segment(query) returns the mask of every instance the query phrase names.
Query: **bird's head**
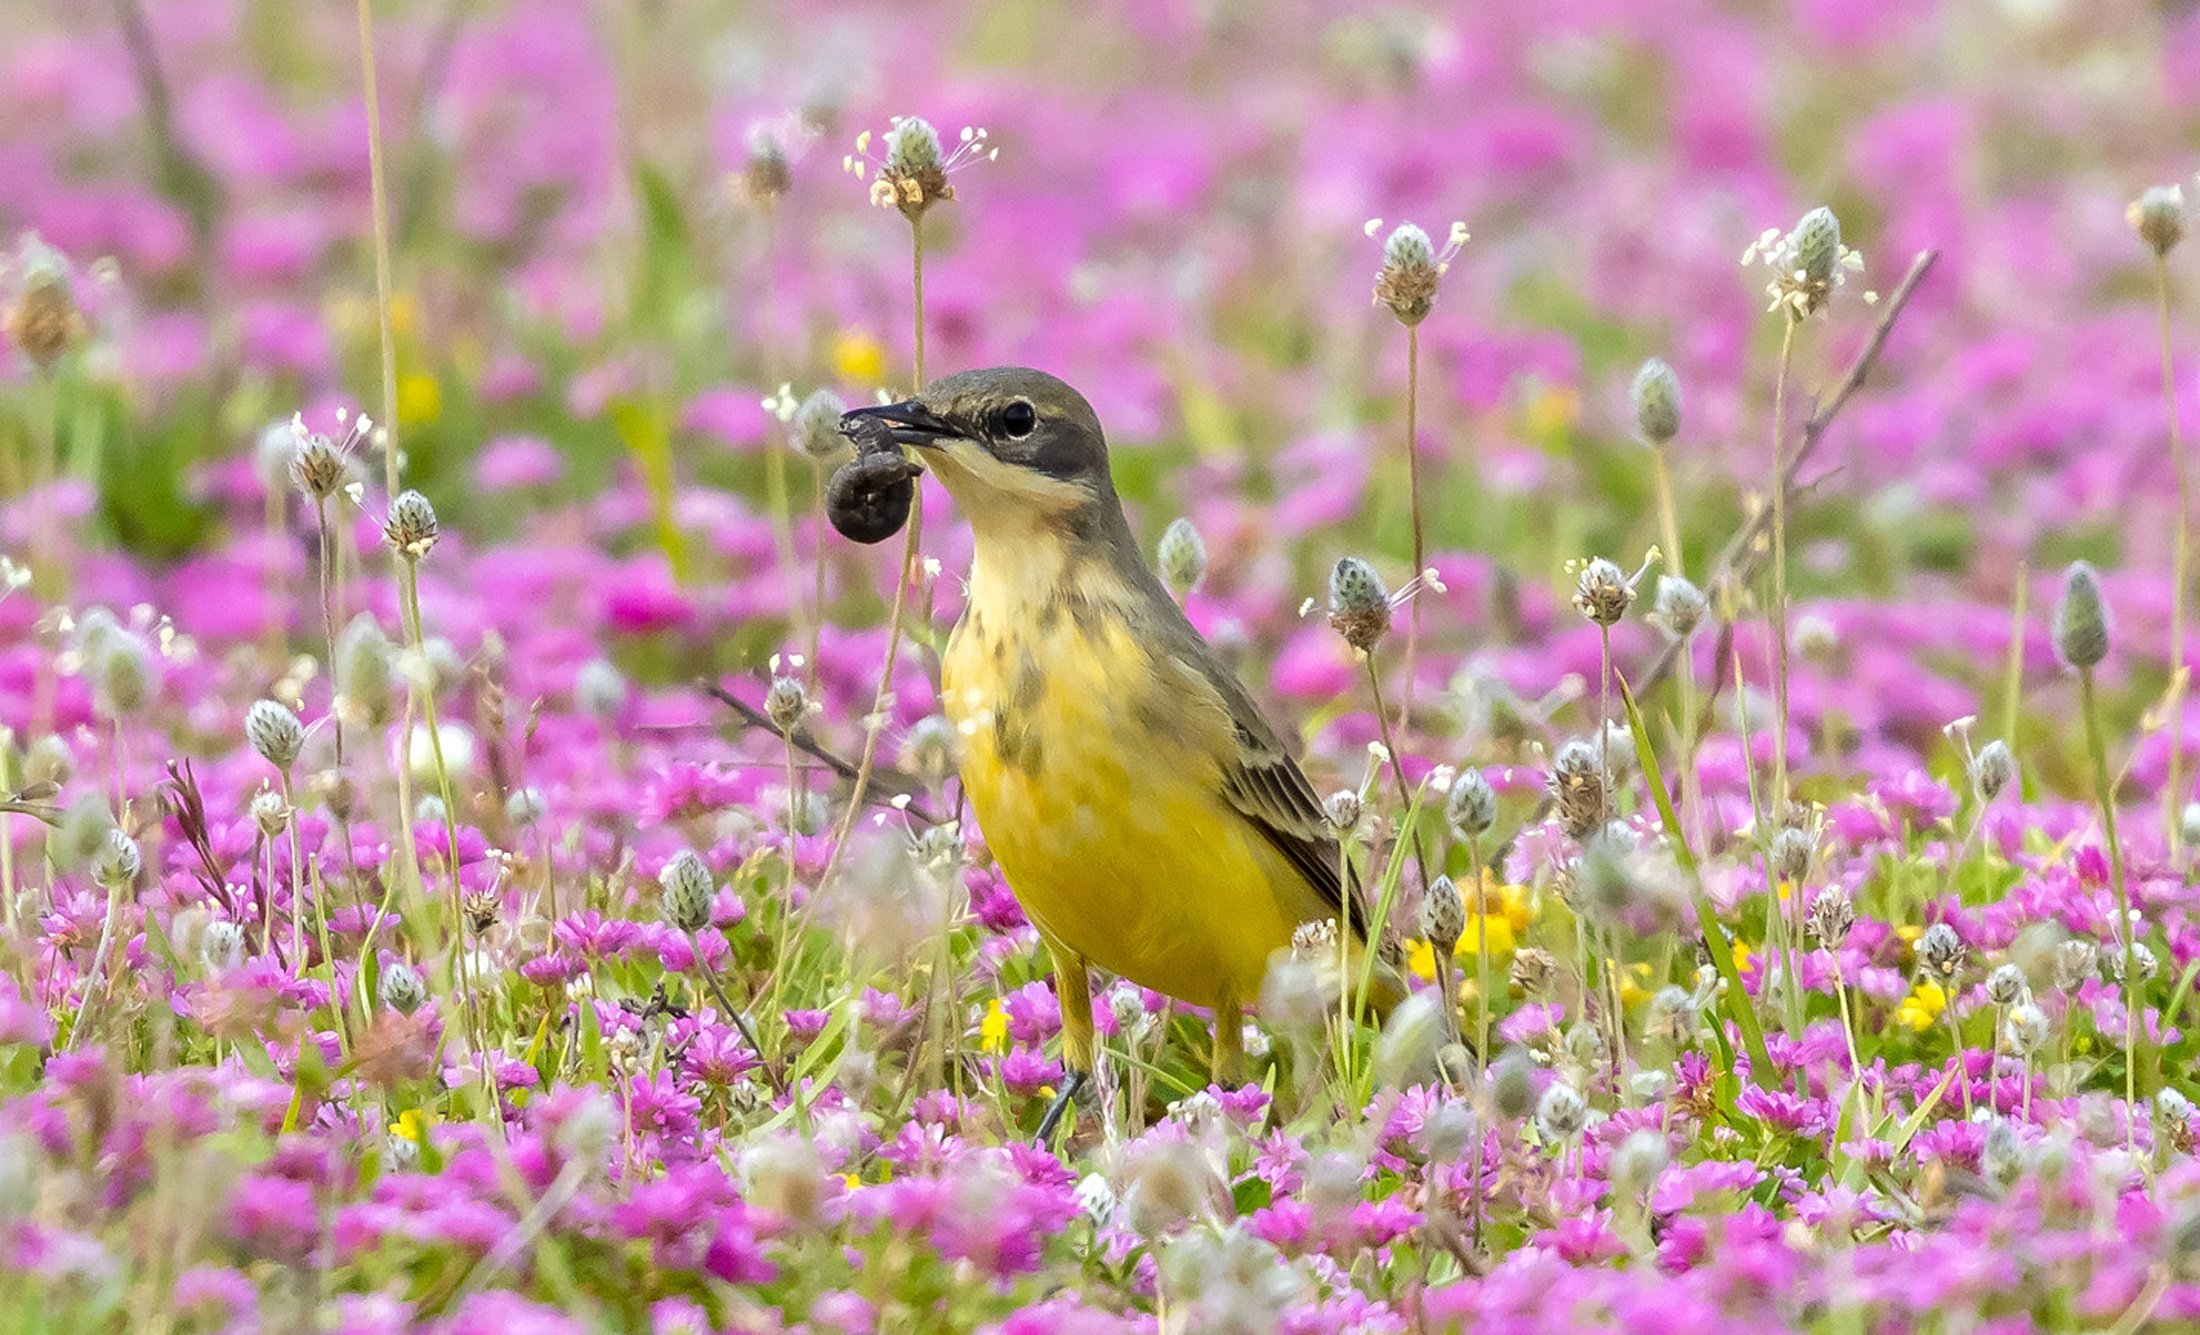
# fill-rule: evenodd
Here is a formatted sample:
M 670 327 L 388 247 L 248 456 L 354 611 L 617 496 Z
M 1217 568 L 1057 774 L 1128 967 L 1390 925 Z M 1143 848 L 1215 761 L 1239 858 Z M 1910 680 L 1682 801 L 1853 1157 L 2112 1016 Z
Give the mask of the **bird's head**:
M 968 371 L 941 379 L 903 402 L 854 409 L 846 417 L 885 421 L 895 441 L 913 447 L 920 461 L 932 469 L 979 530 L 1010 523 L 1060 523 L 1091 514 L 1121 514 L 1111 479 L 1105 440 L 1095 412 L 1079 392 L 1053 375 L 1027 368 L 1003 367 Z

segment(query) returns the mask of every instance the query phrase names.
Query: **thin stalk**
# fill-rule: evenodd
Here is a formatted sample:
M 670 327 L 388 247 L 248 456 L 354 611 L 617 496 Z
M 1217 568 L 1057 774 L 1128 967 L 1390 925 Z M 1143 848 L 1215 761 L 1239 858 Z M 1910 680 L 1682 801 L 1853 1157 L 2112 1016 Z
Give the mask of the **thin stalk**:
M 1481 866 L 1479 837 L 1469 841 L 1471 878 L 1477 906 L 1477 982 L 1479 1006 L 1476 1059 L 1486 1064 L 1488 1060 L 1492 1005 L 1490 986 L 1488 933 L 1490 917 L 1489 900 Z
M 1951 1038 L 1952 1056 L 1955 1066 L 1955 1078 L 1961 1087 L 1966 1118 L 1970 1117 L 1973 1111 L 1973 1101 L 1965 1049 L 1956 1012 L 1956 1004 L 1959 994 L 1954 977 L 1942 981 L 1945 1014 Z
M 812 459 L 814 537 L 812 605 L 809 625 L 807 673 L 810 686 L 814 689 L 818 681 L 821 635 L 826 595 L 827 520 L 824 501 L 827 481 L 822 460 Z
M 2016 565 L 2009 648 L 2004 672 L 2003 693 L 2003 716 L 2000 735 L 2012 745 L 2016 743 L 2019 705 L 2021 697 L 2029 571 L 2021 557 Z
M 889 612 L 889 638 L 871 711 L 865 722 L 865 737 L 848 803 L 835 832 L 834 846 L 817 884 L 820 890 L 829 883 L 842 858 L 863 803 L 875 765 L 879 737 L 890 715 L 894 673 L 903 640 L 907 593 L 917 574 L 923 513 L 921 485 L 915 491 L 907 527 L 904 550 Z M 921 391 L 925 382 L 924 367 L 923 235 L 921 214 L 911 218 L 914 311 L 914 389 Z
M 1371 652 L 1364 657 L 1372 700 L 1382 740 L 1389 757 L 1389 769 L 1394 779 L 1401 806 L 1401 833 L 1409 842 L 1424 890 L 1431 882 L 1424 846 L 1415 820 L 1416 804 L 1402 768 L 1403 757 L 1396 745 L 1390 724 L 1374 656 Z M 1371 950 L 1375 942 L 1371 938 L 1368 943 Z
M 2117 927 L 2124 959 L 2123 983 L 2119 989 L 2126 1010 L 2125 1075 L 2127 1150 L 2135 1155 L 2138 1083 L 2137 1070 L 2143 1058 L 2143 1038 L 2138 1021 L 2139 1003 L 2136 994 L 2141 982 L 2135 946 L 2136 928 L 2131 915 L 2122 855 L 2115 822 L 2115 804 L 2100 725 L 2092 669 L 2080 669 L 2081 710 L 2104 834 L 2107 843 L 2118 913 Z
M 298 816 L 290 774 L 287 768 L 279 771 L 281 797 L 284 803 L 290 865 L 292 938 L 293 966 L 302 969 L 306 957 L 303 924 L 303 863 L 298 825 Z
M 470 1041 L 475 1042 L 477 1056 L 485 1053 L 484 1036 L 480 1029 L 481 1019 L 464 977 L 469 935 L 460 876 L 459 845 L 455 805 L 440 737 L 440 727 L 432 682 L 417 691 L 443 808 L 447 842 L 450 900 L 456 934 L 452 986 L 465 1009 Z M 424 633 L 419 597 L 417 560 L 401 559 L 398 567 L 407 635 L 413 652 L 425 659 Z M 407 754 L 401 757 L 401 768 L 409 767 L 410 733 L 402 742 Z
M 2160 341 L 2162 390 L 2175 479 L 2177 518 L 2173 547 L 2173 593 L 2171 611 L 2171 682 L 2168 777 L 2164 795 L 2167 837 L 2173 860 L 2182 853 L 2181 807 L 2184 799 L 2184 698 L 2187 687 L 2186 636 L 2186 605 L 2189 594 L 2191 517 L 2186 466 L 2175 391 L 2170 319 L 2170 288 L 2166 254 L 2156 255 L 2157 312 Z
M 123 886 L 119 883 L 109 888 L 107 905 L 90 972 L 84 983 L 84 992 L 64 1049 L 72 1049 L 77 1046 L 92 1010 L 95 995 L 104 991 L 107 972 L 106 961 L 113 942 Z
M 362 83 L 366 111 L 371 205 L 379 329 L 386 489 L 393 498 L 399 490 L 396 360 L 392 309 L 393 303 L 387 203 L 372 12 L 373 0 L 357 0 L 362 67 Z
M 1787 484 L 1784 444 L 1785 395 L 1797 322 L 1791 319 L 1785 322 L 1775 385 L 1771 457 L 1770 515 L 1772 596 L 1769 614 L 1773 643 L 1775 687 L 1774 748 L 1774 780 L 1769 805 L 1775 813 L 1784 805 L 1788 794 L 1786 743 L 1789 717 L 1789 659 L 1787 613 L 1786 499 Z
M 1419 343 L 1417 323 L 1407 326 L 1407 362 L 1408 378 L 1405 414 L 1405 451 L 1408 469 L 1413 565 L 1411 578 L 1419 579 L 1426 566 L 1425 539 L 1417 440 Z M 1400 728 L 1409 728 L 1413 701 L 1420 621 L 1418 599 L 1409 607 L 1400 716 Z
M 1698 706 L 1694 656 L 1684 640 L 1680 646 L 1679 706 L 1680 752 L 1689 761 L 1676 776 L 1682 813 L 1693 838 L 1701 839 L 1702 826 L 1700 798 L 1693 759 Z M 1686 575 L 1672 476 L 1664 445 L 1652 447 L 1653 473 L 1659 517 L 1661 547 L 1666 567 L 1678 578 Z

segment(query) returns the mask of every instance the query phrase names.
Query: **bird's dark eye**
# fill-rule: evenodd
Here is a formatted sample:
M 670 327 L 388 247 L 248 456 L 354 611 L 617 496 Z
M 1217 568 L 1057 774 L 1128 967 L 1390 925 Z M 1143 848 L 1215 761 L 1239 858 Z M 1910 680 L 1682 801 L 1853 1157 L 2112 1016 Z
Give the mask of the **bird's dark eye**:
M 1029 402 L 1020 399 L 1011 403 L 1000 411 L 998 421 L 1002 433 L 1010 438 L 1021 439 L 1029 436 L 1036 427 L 1036 411 Z

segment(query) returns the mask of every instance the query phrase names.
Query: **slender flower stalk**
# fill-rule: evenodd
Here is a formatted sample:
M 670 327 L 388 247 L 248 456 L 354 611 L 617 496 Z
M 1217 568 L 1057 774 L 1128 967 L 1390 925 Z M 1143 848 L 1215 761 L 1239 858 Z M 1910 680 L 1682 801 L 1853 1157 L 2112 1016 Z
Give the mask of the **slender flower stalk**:
M 2180 815 L 2186 796 L 2184 773 L 2184 701 L 2189 687 L 2186 648 L 2187 605 L 2191 581 L 2190 552 L 2192 517 L 2189 500 L 2189 482 L 2176 397 L 2171 329 L 2171 287 L 2167 258 L 2185 233 L 2185 204 L 2180 186 L 2150 188 L 2127 208 L 2127 217 L 2137 235 L 2153 254 L 2162 395 L 2175 484 L 2176 522 L 2173 538 L 2172 587 L 2169 657 L 2171 677 L 2167 706 L 2169 751 L 2167 780 L 2163 791 L 2164 823 L 2172 858 L 2181 855 L 2183 839 Z
M 2079 675 L 2082 719 L 2100 819 L 2108 854 L 2117 909 L 2116 931 L 2124 965 L 2119 991 L 2126 1011 L 2125 1054 L 2125 1093 L 2127 1108 L 2127 1148 L 2135 1152 L 2140 1066 L 2147 1061 L 2139 1018 L 2141 977 L 2136 940 L 2138 927 L 2131 912 L 2123 855 L 2116 823 L 2116 804 L 2095 688 L 2094 669 L 2106 657 L 2111 641 L 2111 622 L 2095 571 L 2086 562 L 2076 562 L 2066 572 L 2064 590 L 2054 609 L 2052 632 L 2057 655 Z

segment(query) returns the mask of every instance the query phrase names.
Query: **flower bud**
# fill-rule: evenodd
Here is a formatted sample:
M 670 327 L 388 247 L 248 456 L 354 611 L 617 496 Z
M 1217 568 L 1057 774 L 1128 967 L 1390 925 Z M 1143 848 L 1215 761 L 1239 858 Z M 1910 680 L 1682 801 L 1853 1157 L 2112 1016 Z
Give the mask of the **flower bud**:
M 277 769 L 287 773 L 296 762 L 304 744 L 304 730 L 296 713 L 279 702 L 265 698 L 251 706 L 246 715 L 244 729 L 247 741 L 258 754 Z
M 392 500 L 384 529 L 385 542 L 400 556 L 415 563 L 425 557 L 438 541 L 440 536 L 439 522 L 434 508 L 425 496 L 416 490 L 407 490 Z
M 1497 809 L 1497 797 L 1487 780 L 1478 769 L 1466 769 L 1459 773 L 1447 797 L 1446 812 L 1447 820 L 1456 836 L 1471 840 L 1487 832 L 1494 825 Z
M 776 675 L 771 680 L 765 699 L 765 713 L 772 723 L 783 735 L 790 734 L 807 712 L 809 704 L 806 687 L 800 679 L 785 675 Z
M 1209 558 L 1203 539 L 1189 518 L 1179 516 L 1168 525 L 1159 542 L 1156 555 L 1159 572 L 1165 583 L 1180 595 L 1197 586 L 1208 570 Z
M 1608 791 L 1605 774 L 1596 746 L 1578 739 L 1566 743 L 1553 758 L 1547 778 L 1547 787 L 1555 803 L 1560 824 L 1568 835 L 1578 840 L 1584 839 L 1604 825 L 1609 816 Z
M 85 337 L 89 326 L 76 299 L 64 259 L 33 236 L 19 248 L 17 263 L 22 276 L 16 301 L 0 314 L 8 337 L 40 371 L 50 371 L 63 355 Z
M 296 421 L 286 427 L 278 427 L 273 430 L 287 430 L 292 440 L 286 468 L 290 482 L 304 496 L 317 502 L 329 499 L 342 490 L 350 476 L 350 459 L 346 450 L 332 437 L 323 433 L 307 431 Z M 360 418 L 359 430 L 363 433 L 372 429 L 368 419 Z
M 1968 953 L 1968 946 L 1948 923 L 1938 923 L 1927 929 L 1917 942 L 1915 952 L 1920 965 L 1929 973 L 1943 981 L 1952 979 L 1961 968 Z
M 217 919 L 208 923 L 202 935 L 200 950 L 201 958 L 209 971 L 217 975 L 234 968 L 242 961 L 245 944 L 245 933 L 241 926 L 228 920 Z
M 810 1139 L 792 1132 L 756 1138 L 739 1156 L 740 1173 L 747 1187 L 746 1200 L 799 1227 L 814 1224 L 824 1203 L 826 1172 L 816 1147 Z
M 1491 1099 L 1493 1108 L 1502 1119 L 1516 1122 L 1528 1117 L 1535 1110 L 1534 1063 L 1519 1048 L 1513 1048 L 1506 1051 L 1493 1066 L 1491 1078 Z
M 370 613 L 360 613 L 340 632 L 335 649 L 334 675 L 337 692 L 342 697 L 346 719 L 369 727 L 388 721 L 395 702 L 392 643 Z
M 2046 1014 L 2035 1004 L 2026 1000 L 2012 1007 L 2005 1018 L 2003 1032 L 2011 1047 L 2021 1055 L 2028 1055 L 2037 1050 L 2048 1038 L 2049 1024 Z
M 2150 187 L 2127 207 L 2127 220 L 2140 239 L 2159 257 L 2166 256 L 2179 242 L 2185 233 L 2184 201 L 2180 185 Z
M 1647 1037 L 1679 1047 L 1693 1040 L 1697 1031 L 1697 1018 L 1693 1000 L 1688 992 L 1676 985 L 1666 985 L 1651 997 L 1645 1017 L 1645 1033 Z
M 1437 875 L 1425 890 L 1420 912 L 1420 928 L 1422 937 L 1436 947 L 1440 956 L 1447 957 L 1464 932 L 1465 910 L 1460 894 L 1452 878 L 1446 875 Z
M 1592 623 L 1606 627 L 1615 624 L 1625 616 L 1635 598 L 1635 588 L 1618 564 L 1604 558 L 1594 558 L 1581 567 L 1572 603 Z
M 264 790 L 254 796 L 249 807 L 250 815 L 263 837 L 272 839 L 281 834 L 286 826 L 291 811 L 280 793 L 272 790 Z
M 1364 817 L 1364 801 L 1355 789 L 1339 789 L 1324 800 L 1324 816 L 1331 828 L 1341 834 L 1348 834 L 1358 827 Z
M 427 999 L 427 988 L 420 974 L 410 965 L 402 961 L 393 960 L 384 966 L 380 976 L 378 992 L 382 1004 L 394 1011 L 408 1016 L 417 1012 Z
M 1367 562 L 1358 558 L 1346 557 L 1339 560 L 1332 569 L 1329 585 L 1330 623 L 1351 646 L 1363 653 L 1371 652 L 1391 628 L 1392 612 L 1387 590 L 1381 578 Z
M 1831 283 L 1841 250 L 1841 228 L 1837 217 L 1829 208 L 1821 206 L 1805 214 L 1796 226 L 1793 239 L 1797 266 L 1807 280 L 1813 283 Z
M 149 652 L 143 641 L 135 634 L 118 629 L 98 641 L 98 653 L 89 660 L 88 667 L 97 701 L 105 711 L 114 714 L 126 714 L 141 708 L 152 691 L 154 672 Z
M 1539 947 L 1524 947 L 1515 952 L 1510 969 L 1510 980 L 1528 996 L 1540 996 L 1548 990 L 1557 974 L 1557 961 L 1550 952 Z
M 1816 831 L 1811 828 L 1782 828 L 1774 837 L 1770 852 L 1770 860 L 1775 880 L 1793 884 L 1801 882 L 1807 874 L 1817 851 L 1818 841 Z
M 2015 964 L 2005 963 L 1996 967 L 1988 976 L 1985 986 L 1985 992 L 1989 1001 L 1997 1007 L 2008 1007 L 2029 998 L 2030 989 L 2022 971 Z
M 546 801 L 540 790 L 531 786 L 514 789 L 508 794 L 505 804 L 506 819 L 512 825 L 518 827 L 529 827 L 540 821 L 546 813 Z
M 1854 925 L 1856 916 L 1852 900 L 1847 891 L 1838 887 L 1828 887 L 1812 901 L 1807 925 L 1812 935 L 1827 949 L 1838 949 L 1845 941 Z
M 2053 610 L 2052 636 L 2056 652 L 2065 664 L 2079 670 L 2089 670 L 2105 658 L 2110 647 L 2111 621 L 2094 567 L 2083 561 L 2077 561 L 2067 569 L 2062 593 Z
M 1985 743 L 1971 760 L 1970 775 L 1974 788 L 1983 802 L 1991 802 L 2017 778 L 2017 766 L 2009 746 L 2000 738 Z
M 1692 636 L 1709 612 L 1708 598 L 1698 586 L 1682 576 L 1664 575 L 1657 580 L 1656 595 L 1648 619 L 1674 641 L 1686 641 Z
M 1635 376 L 1631 386 L 1631 397 L 1638 431 L 1644 440 L 1655 446 L 1663 446 L 1677 435 L 1681 421 L 1680 385 L 1674 369 L 1661 359 L 1651 358 L 1644 363 Z
M 110 826 L 90 862 L 90 874 L 95 884 L 108 891 L 119 891 L 134 884 L 142 869 L 142 859 L 137 843 L 120 829 Z
M 1564 1082 L 1555 1082 L 1544 1090 L 1536 1105 L 1535 1120 L 1538 1132 L 1547 1141 L 1566 1142 L 1586 1128 L 1588 1120 L 1588 1106 L 1580 1093 Z
M 760 128 L 750 135 L 741 180 L 741 190 L 750 200 L 768 208 L 789 191 L 792 183 L 791 167 L 785 149 L 778 136 L 767 129 Z
M 1383 261 L 1374 286 L 1375 303 L 1387 307 L 1400 322 L 1409 326 L 1420 324 L 1431 312 L 1443 271 L 1428 233 L 1410 222 L 1394 228 L 1384 244 Z
M 2060 942 L 2053 955 L 2056 990 L 2071 993 L 2084 983 L 2098 978 L 2099 952 L 2094 942 L 2079 937 Z
M 821 463 L 830 461 L 849 449 L 849 442 L 840 429 L 842 417 L 849 410 L 845 400 L 831 389 L 819 388 L 805 397 L 796 409 L 791 422 L 793 446 L 800 452 Z
M 716 889 L 712 874 L 702 858 L 691 850 L 683 849 L 670 860 L 658 876 L 663 892 L 663 910 L 666 920 L 682 931 L 694 933 L 709 925 L 712 918 L 712 904 Z
M 953 773 L 958 762 L 959 748 L 955 728 L 943 715 L 933 714 L 920 719 L 910 727 L 901 744 L 899 760 L 902 768 L 936 790 Z

